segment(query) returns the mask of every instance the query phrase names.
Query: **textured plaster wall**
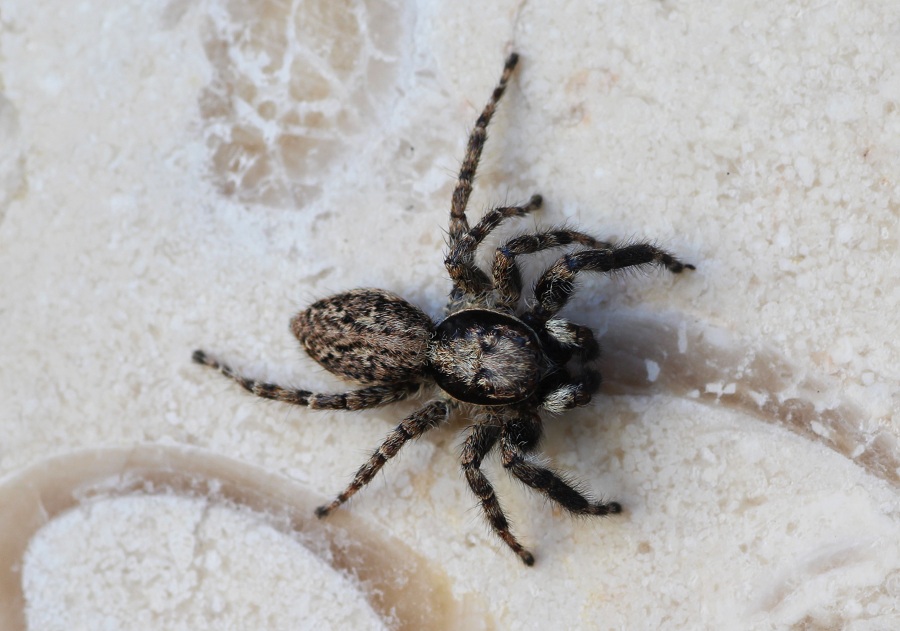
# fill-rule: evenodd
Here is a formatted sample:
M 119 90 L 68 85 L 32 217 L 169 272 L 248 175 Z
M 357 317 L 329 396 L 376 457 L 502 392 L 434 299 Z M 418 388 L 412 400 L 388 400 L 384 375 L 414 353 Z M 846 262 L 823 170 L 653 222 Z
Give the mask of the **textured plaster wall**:
M 5 629 L 438 628 L 744 628 L 888 629 L 900 626 L 900 112 L 900 7 L 884 2 L 500 1 L 491 3 L 383 0 L 0 1 L 0 581 L 0 625 Z M 539 559 L 527 569 L 490 534 L 458 469 L 460 420 L 408 446 L 349 507 L 324 524 L 311 517 L 313 507 L 333 495 L 415 401 L 362 413 L 313 412 L 255 399 L 189 359 L 201 345 L 256 378 L 329 391 L 346 387 L 301 353 L 286 326 L 291 315 L 316 298 L 361 285 L 399 292 L 437 318 L 448 288 L 442 253 L 449 198 L 469 130 L 513 48 L 523 59 L 494 122 L 471 206 L 473 216 L 492 205 L 545 196 L 542 214 L 501 229 L 486 247 L 538 223 L 577 225 L 604 238 L 653 240 L 699 266 L 691 275 L 641 274 L 581 278 L 581 292 L 566 313 L 603 335 L 605 390 L 590 407 L 546 421 L 545 453 L 561 468 L 627 508 L 624 515 L 603 521 L 575 520 L 507 478 L 498 462 L 485 465 L 519 534 Z M 552 255 L 525 266 L 536 274 Z

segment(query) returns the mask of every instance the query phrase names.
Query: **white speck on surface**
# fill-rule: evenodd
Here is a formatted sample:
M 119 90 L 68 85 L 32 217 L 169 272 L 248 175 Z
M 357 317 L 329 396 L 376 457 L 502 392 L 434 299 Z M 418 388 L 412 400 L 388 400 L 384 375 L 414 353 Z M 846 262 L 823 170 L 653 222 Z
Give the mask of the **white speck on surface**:
M 705 392 L 710 394 L 721 395 L 723 391 L 723 384 L 718 382 L 714 383 L 707 383 L 705 386 Z
M 831 434 L 830 430 L 825 427 L 820 423 L 816 422 L 812 422 L 810 425 L 811 430 L 818 435 L 824 438 L 830 438 Z
M 836 227 L 835 236 L 838 244 L 844 245 L 848 243 L 853 237 L 854 231 L 853 226 L 846 224 L 842 224 Z
M 765 393 L 753 391 L 748 391 L 747 393 L 751 398 L 757 407 L 762 407 L 769 399 L 769 395 Z
M 831 96 L 828 100 L 825 108 L 825 112 L 828 117 L 838 123 L 844 123 L 856 120 L 862 115 L 862 111 L 860 99 L 857 96 L 844 93 L 838 93 Z
M 650 382 L 655 382 L 659 375 L 660 369 L 659 364 L 651 360 L 645 360 L 645 364 L 647 373 L 647 380 Z
M 815 177 L 815 168 L 812 162 L 805 156 L 798 156 L 794 162 L 794 166 L 803 185 L 808 188 L 812 187 Z

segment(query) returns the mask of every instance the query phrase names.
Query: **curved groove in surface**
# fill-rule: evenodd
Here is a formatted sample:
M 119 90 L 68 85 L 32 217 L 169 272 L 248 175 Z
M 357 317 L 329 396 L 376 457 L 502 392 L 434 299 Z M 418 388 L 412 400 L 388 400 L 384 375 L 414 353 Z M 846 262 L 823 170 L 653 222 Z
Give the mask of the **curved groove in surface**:
M 21 580 L 24 555 L 32 537 L 46 523 L 65 512 L 93 499 L 140 494 L 174 494 L 198 497 L 249 508 L 265 516 L 275 528 L 288 535 L 299 532 L 315 533 L 316 537 L 304 537 L 302 543 L 332 568 L 352 574 L 362 587 L 367 600 L 389 629 L 461 629 L 474 612 L 483 625 L 487 613 L 471 611 L 473 603 L 466 603 L 467 616 L 463 616 L 452 596 L 448 579 L 399 541 L 380 536 L 347 515 L 337 514 L 324 522 L 313 517 L 313 510 L 322 500 L 305 488 L 285 478 L 239 462 L 198 449 L 175 446 L 138 445 L 132 448 L 113 448 L 81 451 L 50 458 L 0 482 L 0 573 L 0 628 L 7 630 L 26 629 L 25 604 Z
M 769 349 L 744 346 L 729 332 L 709 326 L 699 327 L 682 318 L 657 314 L 648 316 L 633 312 L 619 312 L 609 316 L 602 340 L 603 352 L 601 363 L 605 394 L 649 394 L 659 392 L 714 404 L 727 405 L 822 444 L 853 461 L 872 475 L 900 488 L 900 452 L 896 435 L 890 430 L 890 419 L 870 418 L 862 408 L 842 394 L 837 386 L 793 363 L 783 356 Z

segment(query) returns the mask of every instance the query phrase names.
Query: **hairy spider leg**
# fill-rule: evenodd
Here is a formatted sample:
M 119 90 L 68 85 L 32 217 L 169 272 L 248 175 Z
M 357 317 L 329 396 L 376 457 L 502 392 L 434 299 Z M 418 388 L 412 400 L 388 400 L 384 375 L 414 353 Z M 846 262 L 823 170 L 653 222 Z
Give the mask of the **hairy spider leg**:
M 555 344 L 564 352 L 572 353 L 577 351 L 579 358 L 583 361 L 591 361 L 600 355 L 600 348 L 592 330 L 588 327 L 572 323 L 566 320 L 554 318 L 544 323 L 542 331 L 552 340 L 551 344 Z M 548 345 L 546 340 L 542 338 L 543 342 Z
M 538 405 L 551 413 L 558 414 L 570 409 L 587 405 L 591 400 L 593 395 L 599 388 L 602 380 L 599 372 L 588 368 L 577 378 L 572 378 L 566 370 L 562 369 L 551 377 L 549 384 L 541 389 L 538 400 Z
M 192 357 L 194 362 L 215 369 L 251 393 L 263 398 L 316 409 L 345 410 L 359 410 L 377 407 L 405 399 L 414 393 L 419 389 L 419 384 L 411 383 L 403 383 L 373 386 L 343 393 L 315 393 L 307 390 L 286 388 L 275 384 L 255 380 L 238 374 L 229 366 L 211 358 L 203 350 L 196 350 Z
M 451 250 L 457 243 L 470 228 L 465 214 L 468 202 L 472 189 L 473 181 L 487 136 L 487 127 L 505 90 L 509 80 L 518 62 L 519 56 L 515 53 L 511 53 L 506 60 L 502 75 L 489 100 L 477 121 L 469 137 L 466 152 L 459 172 L 457 184 L 453 193 L 450 214 L 450 222 L 449 233 Z
M 535 563 L 533 555 L 522 546 L 510 530 L 509 524 L 492 485 L 480 468 L 483 459 L 493 448 L 500 436 L 500 425 L 480 424 L 471 427 L 464 443 L 461 458 L 462 467 L 470 488 L 480 501 L 483 512 L 492 529 L 522 560 L 529 567 Z M 494 422 L 500 422 L 495 417 Z
M 523 206 L 498 207 L 487 212 L 477 224 L 466 232 L 452 247 L 445 260 L 445 264 L 453 284 L 452 295 L 457 296 L 461 294 L 479 295 L 491 290 L 494 285 L 484 272 L 475 265 L 474 256 L 477 248 L 487 235 L 506 218 L 523 216 L 542 207 L 542 199 L 541 195 L 533 195 L 528 204 Z
M 541 464 L 535 454 L 543 430 L 537 409 L 558 412 L 587 403 L 601 382 L 599 373 L 584 365 L 598 354 L 599 347 L 590 329 L 555 317 L 575 292 L 575 276 L 581 271 L 608 271 L 656 263 L 675 273 L 695 267 L 650 244 L 635 244 L 618 247 L 564 227 L 511 238 L 496 251 L 491 275 L 485 273 L 474 264 L 475 252 L 489 233 L 508 217 L 521 216 L 540 207 L 542 199 L 535 194 L 527 205 L 495 208 L 470 229 L 466 211 L 490 122 L 519 60 L 514 52 L 507 58 L 501 78 L 470 134 L 451 202 L 447 268 L 454 283 L 449 309 L 451 313 L 480 302 L 485 309 L 469 315 L 490 324 L 514 314 L 523 289 L 517 256 L 577 243 L 585 248 L 562 257 L 542 274 L 535 286 L 535 306 L 518 317 L 540 338 L 540 363 L 553 372 L 541 379 L 536 390 L 525 390 L 526 401 L 483 408 L 489 419 L 470 428 L 462 449 L 461 464 L 467 480 L 494 532 L 530 567 L 535 557 L 517 541 L 491 484 L 480 468 L 484 458 L 499 446 L 502 465 L 512 475 L 572 513 L 582 515 L 607 515 L 622 512 L 619 503 L 597 501 L 565 476 Z M 292 321 L 292 329 L 310 356 L 330 371 L 363 384 L 378 384 L 343 393 L 327 394 L 289 388 L 244 377 L 200 350 L 194 352 L 193 361 L 215 369 L 256 396 L 312 408 L 358 410 L 403 400 L 435 380 L 427 335 L 436 332 L 433 320 L 398 297 L 382 290 L 360 289 L 319 301 Z M 406 443 L 447 420 L 454 402 L 439 400 L 429 402 L 401 422 L 356 473 L 350 485 L 330 503 L 317 508 L 316 515 L 323 518 L 363 488 Z M 448 362 L 465 370 L 466 355 L 447 357 Z M 575 377 L 565 367 L 572 359 L 577 364 Z M 491 291 L 498 304 L 479 295 Z M 505 369 L 517 368 L 513 361 Z
M 506 421 L 500 436 L 501 464 L 517 478 L 530 487 L 541 492 L 565 509 L 574 514 L 599 516 L 620 513 L 622 509 L 618 502 L 598 502 L 589 497 L 573 483 L 551 469 L 537 464 L 525 454 L 536 446 L 542 432 L 540 417 L 533 413 L 522 413 L 516 418 Z
M 391 431 L 383 442 L 366 463 L 362 465 L 347 488 L 337 496 L 335 500 L 316 509 L 315 513 L 319 518 L 323 518 L 346 501 L 362 488 L 368 484 L 389 459 L 395 456 L 408 440 L 417 438 L 430 429 L 446 421 L 449 416 L 449 407 L 446 401 L 432 401 L 403 420 L 395 429 Z
M 673 273 L 680 273 L 685 269 L 696 269 L 693 265 L 684 263 L 668 252 L 646 243 L 641 243 L 605 249 L 592 249 L 579 251 L 563 256 L 541 275 L 535 286 L 536 305 L 522 317 L 523 321 L 533 326 L 540 326 L 562 309 L 575 291 L 574 278 L 581 271 L 608 272 L 629 267 L 653 264 L 664 266 Z
M 592 249 L 608 249 L 614 247 L 610 243 L 598 240 L 591 236 L 577 231 L 562 228 L 547 230 L 530 234 L 525 234 L 512 238 L 499 247 L 495 252 L 492 270 L 493 284 L 497 294 L 497 307 L 514 310 L 521 296 L 522 288 L 521 272 L 515 258 L 520 255 L 532 254 L 553 248 L 562 247 L 575 243 Z

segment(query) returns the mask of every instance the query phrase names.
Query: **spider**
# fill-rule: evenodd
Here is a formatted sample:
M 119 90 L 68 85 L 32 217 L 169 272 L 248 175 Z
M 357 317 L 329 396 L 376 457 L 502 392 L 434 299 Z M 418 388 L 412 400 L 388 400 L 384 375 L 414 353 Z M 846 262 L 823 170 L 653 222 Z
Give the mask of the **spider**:
M 591 329 L 557 317 L 575 291 L 575 277 L 581 272 L 605 272 L 655 263 L 676 274 L 695 267 L 646 242 L 617 246 L 568 228 L 544 230 L 511 238 L 496 249 L 490 276 L 474 263 L 475 251 L 489 233 L 507 218 L 523 216 L 542 207 L 542 196 L 534 195 L 526 205 L 493 208 L 472 228 L 465 213 L 487 134 L 487 128 L 519 59 L 515 52 L 506 59 L 502 75 L 470 135 L 451 202 L 446 268 L 452 282 L 446 317 L 437 322 L 398 295 L 379 289 L 356 289 L 320 300 L 291 319 L 291 329 L 307 353 L 328 371 L 365 387 L 343 393 L 324 394 L 267 383 L 243 376 L 201 350 L 194 351 L 193 361 L 217 370 L 256 396 L 315 409 L 359 410 L 397 402 L 429 386 L 436 396 L 401 422 L 356 473 L 349 485 L 330 503 L 315 510 L 318 517 L 324 518 L 363 488 L 408 441 L 447 421 L 453 411 L 465 404 L 475 422 L 467 428 L 461 454 L 462 470 L 494 533 L 530 567 L 535 558 L 514 536 L 490 481 L 481 470 L 482 460 L 496 448 L 504 469 L 572 514 L 603 516 L 622 512 L 620 503 L 594 500 L 561 474 L 542 465 L 534 453 L 544 430 L 539 410 L 556 413 L 588 404 L 602 380 L 591 364 L 600 351 Z M 536 280 L 532 305 L 519 311 L 523 283 L 516 257 L 575 244 L 582 247 L 558 259 Z

